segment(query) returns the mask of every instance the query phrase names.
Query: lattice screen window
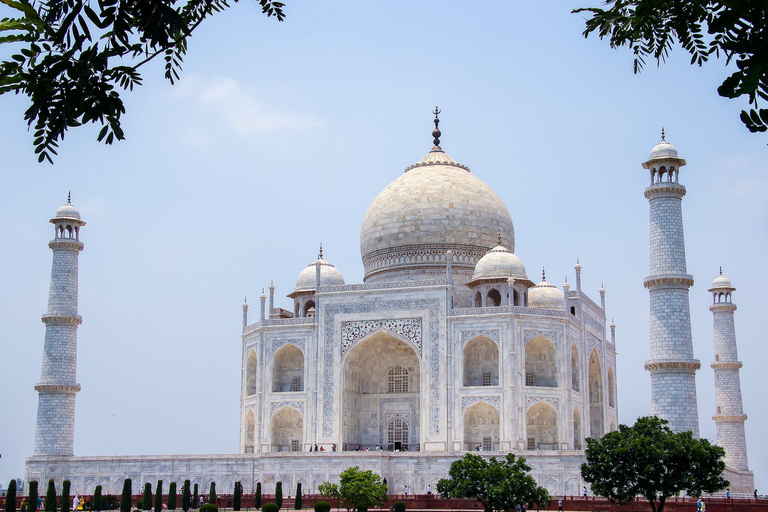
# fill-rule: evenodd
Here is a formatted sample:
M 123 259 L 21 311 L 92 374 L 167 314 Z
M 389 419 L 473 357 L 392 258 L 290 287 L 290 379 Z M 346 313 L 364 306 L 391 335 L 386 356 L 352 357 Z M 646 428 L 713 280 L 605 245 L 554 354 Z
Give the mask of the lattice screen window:
M 491 437 L 483 437 L 483 444 L 482 442 L 483 451 L 488 451 L 492 450 L 492 441 Z
M 408 393 L 408 369 L 398 365 L 388 371 L 388 393 Z
M 295 377 L 293 378 L 292 391 L 295 391 L 293 392 L 301 391 L 301 377 Z
M 527 441 L 527 449 L 530 450 L 535 450 L 536 448 L 536 441 L 535 437 L 529 437 Z
M 526 372 L 525 381 L 526 379 L 526 386 L 534 386 L 534 374 L 531 372 Z
M 394 447 L 396 442 L 400 442 L 402 446 L 408 444 L 408 424 L 400 418 L 394 418 L 389 422 L 388 429 L 388 444 Z
M 291 451 L 297 452 L 300 451 L 300 445 L 299 440 L 291 440 Z
M 483 372 L 482 375 L 482 385 L 485 386 L 490 386 L 492 385 L 491 372 Z

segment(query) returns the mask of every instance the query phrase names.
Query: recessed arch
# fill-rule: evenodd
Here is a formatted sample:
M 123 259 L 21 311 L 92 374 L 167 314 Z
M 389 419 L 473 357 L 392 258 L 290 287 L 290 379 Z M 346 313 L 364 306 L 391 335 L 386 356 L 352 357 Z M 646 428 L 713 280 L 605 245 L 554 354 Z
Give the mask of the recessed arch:
M 244 436 L 244 453 L 254 453 L 255 439 L 255 416 L 253 410 L 249 410 L 246 416 Z
M 497 344 L 487 337 L 480 335 L 473 338 L 464 345 L 463 354 L 463 382 L 464 386 L 499 386 L 499 350 Z
M 271 446 L 273 452 L 292 451 L 301 451 L 301 446 L 303 438 L 303 418 L 300 412 L 293 407 L 286 405 L 274 413 L 271 420 L 271 431 L 272 433 Z
M 551 387 L 557 387 L 557 355 L 554 343 L 550 340 L 542 336 L 536 336 L 527 343 L 525 347 L 525 384 L 528 386 Z
M 272 372 L 273 392 L 295 392 L 304 390 L 304 354 L 299 348 L 292 344 L 285 344 L 276 351 L 273 356 Z
M 257 364 L 258 362 L 255 350 L 251 349 L 248 354 L 246 365 L 246 374 L 245 378 L 246 384 L 246 396 L 251 396 L 256 394 L 257 390 Z
M 614 408 L 615 408 L 615 382 L 613 368 L 609 366 L 607 379 L 608 381 L 608 406 Z
M 341 445 L 356 446 L 371 448 L 381 445 L 387 448 L 391 418 L 398 417 L 407 424 L 408 446 L 412 448 L 419 443 L 421 430 L 420 421 L 420 389 L 421 377 L 420 358 L 414 346 L 383 329 L 364 338 L 349 349 L 342 360 L 341 391 Z M 390 373 L 398 379 L 399 387 L 390 392 Z
M 475 293 L 474 300 L 474 307 L 482 307 L 482 296 L 479 290 Z
M 492 406 L 486 402 L 481 400 L 468 407 L 464 413 L 464 449 L 470 451 L 479 449 L 485 451 L 499 449 L 500 431 L 500 417 L 498 411 Z
M 303 312 L 302 316 L 307 317 L 314 316 L 315 312 L 315 302 L 312 300 L 307 300 L 304 305 L 303 308 Z
M 575 343 L 574 345 L 573 343 L 571 351 L 571 383 L 573 391 L 580 391 L 580 370 L 578 349 Z
M 495 288 L 491 288 L 487 294 L 487 304 L 485 305 L 489 306 L 497 307 L 501 305 L 501 296 L 499 291 Z
M 589 399 L 590 435 L 594 440 L 602 437 L 604 430 L 604 396 L 602 380 L 602 372 L 600 360 L 596 349 L 591 352 L 588 375 L 589 385 Z
M 582 432 L 581 421 L 581 416 L 579 412 L 578 407 L 575 407 L 573 413 L 573 427 L 574 449 L 579 450 L 583 449 L 583 443 L 584 437 Z
M 557 450 L 559 441 L 558 428 L 558 415 L 556 410 L 550 405 L 544 402 L 539 402 L 530 408 L 526 414 L 527 449 L 532 450 Z

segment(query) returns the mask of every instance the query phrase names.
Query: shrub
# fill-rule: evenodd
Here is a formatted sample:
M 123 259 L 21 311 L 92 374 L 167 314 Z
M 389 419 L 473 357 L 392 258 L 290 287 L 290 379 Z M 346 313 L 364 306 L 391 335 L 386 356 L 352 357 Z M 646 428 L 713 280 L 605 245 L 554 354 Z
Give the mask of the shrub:
M 199 499 L 199 488 L 197 483 L 195 484 L 194 485 L 194 492 L 193 497 L 192 508 L 196 508 L 198 507 Z
M 282 487 L 282 483 L 283 482 L 279 481 L 276 483 L 275 498 L 275 505 L 277 505 L 278 509 L 282 507 L 283 499 Z
M 126 478 L 124 482 L 121 498 L 120 511 L 123 512 L 131 512 L 132 488 L 132 483 L 130 478 Z
M 200 507 L 200 512 L 218 512 L 218 507 L 213 503 L 207 503 Z
M 55 512 L 57 509 L 57 497 L 54 480 L 50 478 L 48 485 L 47 493 L 44 505 L 45 512 Z
M 139 499 L 136 504 L 137 508 L 137 510 L 143 510 L 144 499 Z
M 29 506 L 31 510 L 36 510 L 38 501 L 38 481 L 34 480 L 30 482 L 29 487 L 28 500 Z
M 91 510 L 96 511 L 100 511 L 103 509 L 102 502 L 102 485 L 97 485 L 94 492 L 92 503 Z M 62 512 L 65 512 L 62 507 Z M 63 503 L 63 497 L 62 500 Z
M 143 497 L 142 504 L 140 508 L 143 510 L 151 510 L 152 504 L 152 497 L 151 484 L 148 482 L 145 484 Z
M 329 502 L 323 501 L 319 501 L 315 503 L 314 508 L 315 512 L 330 512 L 331 508 L 331 506 Z
M 61 512 L 70 512 L 70 492 L 71 484 L 69 480 L 64 480 L 62 485 L 61 504 Z
M 183 485 L 182 498 L 182 506 L 183 512 L 187 512 L 190 508 L 191 503 L 190 480 L 185 480 Z
M 265 503 L 262 508 L 262 512 L 279 512 L 280 507 L 275 503 Z
M 258 509 L 262 507 L 262 497 L 261 484 L 262 483 L 258 482 L 256 487 L 256 491 L 254 501 L 254 506 L 257 510 Z
M 295 500 L 295 510 L 301 510 L 303 505 L 302 500 L 302 486 L 300 481 L 297 485 L 296 495 Z
M 216 488 L 215 483 L 213 480 L 210 485 L 209 495 L 208 502 L 210 504 L 217 504 L 216 497 Z
M 241 511 L 242 486 L 241 481 L 235 482 L 235 487 L 233 501 L 233 511 Z
M 163 508 L 162 503 L 162 491 L 163 481 L 159 480 L 157 485 L 154 506 L 154 512 L 162 512 Z
M 6 495 L 5 508 L 5 512 L 16 512 L 16 480 L 12 479 L 9 484 Z
M 177 494 L 177 487 L 176 482 L 171 482 L 169 485 L 169 492 L 167 502 L 167 508 L 170 510 L 176 510 Z
M 406 508 L 406 503 L 403 501 L 397 501 L 393 504 L 393 508 L 394 512 L 405 512 Z

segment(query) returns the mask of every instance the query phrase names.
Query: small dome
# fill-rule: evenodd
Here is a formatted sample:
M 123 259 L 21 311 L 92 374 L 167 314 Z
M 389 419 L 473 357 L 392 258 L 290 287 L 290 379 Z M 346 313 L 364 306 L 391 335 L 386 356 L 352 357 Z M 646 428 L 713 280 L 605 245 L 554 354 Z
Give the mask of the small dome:
M 523 263 L 519 257 L 501 245 L 498 246 L 486 253 L 476 264 L 472 278 L 473 281 L 480 279 L 514 278 L 519 279 L 527 279 L 526 271 Z
M 713 281 L 711 289 L 708 291 L 723 290 L 733 291 L 736 289 L 732 285 L 731 281 L 726 277 L 722 275 L 722 269 L 719 276 Z
M 650 154 L 649 160 L 668 158 L 678 158 L 678 153 L 676 148 L 668 142 L 662 138 L 662 141 L 653 148 Z
M 78 209 L 73 206 L 70 202 L 67 202 L 58 209 L 55 216 L 56 219 L 63 218 L 74 219 L 81 220 L 80 214 Z
M 321 258 L 309 265 L 299 274 L 294 292 L 314 291 L 316 283 L 316 263 L 320 262 L 320 274 L 321 286 L 345 285 L 344 279 L 340 272 L 332 265 Z
M 533 288 L 529 289 L 528 294 L 528 307 L 536 308 L 565 309 L 565 305 L 564 294 L 555 286 L 549 283 L 544 280 Z

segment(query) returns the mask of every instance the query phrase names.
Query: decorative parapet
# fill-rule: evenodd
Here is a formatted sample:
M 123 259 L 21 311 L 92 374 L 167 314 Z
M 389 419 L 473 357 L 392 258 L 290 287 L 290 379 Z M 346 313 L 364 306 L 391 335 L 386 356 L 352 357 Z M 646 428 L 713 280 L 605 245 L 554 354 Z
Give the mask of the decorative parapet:
M 546 316 L 555 317 L 567 317 L 566 312 L 562 310 L 539 308 L 532 308 L 520 306 L 498 306 L 494 307 L 457 308 L 449 310 L 448 317 L 470 316 L 493 315 L 509 314 L 524 315 Z
M 46 314 L 41 317 L 42 322 L 47 325 L 52 324 L 69 324 L 80 325 L 82 322 L 82 316 L 78 315 L 73 316 L 67 315 L 58 315 Z
M 411 288 L 445 286 L 449 283 L 444 279 L 435 279 L 433 280 L 423 280 L 411 281 L 371 283 L 344 285 L 323 286 L 320 290 L 321 293 L 338 292 L 365 291 L 383 289 Z
M 652 289 L 668 287 L 673 288 L 679 288 L 683 287 L 688 288 L 692 287 L 694 283 L 694 279 L 691 275 L 667 274 L 665 275 L 654 275 L 645 278 L 643 283 L 645 288 Z
M 700 360 L 682 361 L 663 361 L 650 360 L 645 363 L 644 368 L 649 371 L 683 372 L 693 372 L 701 368 Z
M 743 367 L 742 362 L 738 361 L 725 362 L 717 361 L 710 364 L 711 368 L 716 370 L 719 369 L 724 369 L 737 370 Z
M 660 183 L 656 183 L 646 188 L 644 194 L 646 199 L 650 199 L 654 197 L 661 197 L 665 196 L 682 198 L 686 193 L 686 188 L 682 184 L 671 182 L 664 182 Z
M 74 393 L 79 392 L 81 388 L 80 384 L 69 385 L 51 384 L 43 384 L 39 383 L 34 386 L 34 389 L 37 391 L 59 393 Z

